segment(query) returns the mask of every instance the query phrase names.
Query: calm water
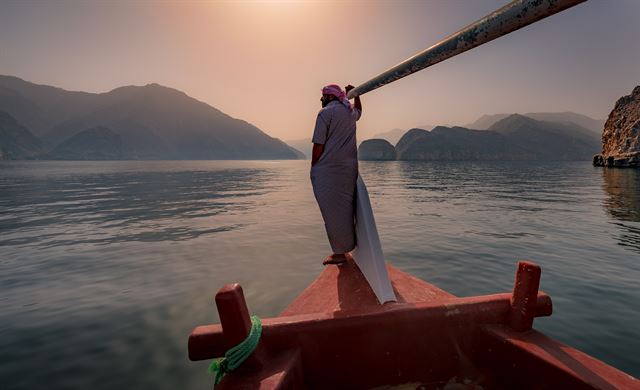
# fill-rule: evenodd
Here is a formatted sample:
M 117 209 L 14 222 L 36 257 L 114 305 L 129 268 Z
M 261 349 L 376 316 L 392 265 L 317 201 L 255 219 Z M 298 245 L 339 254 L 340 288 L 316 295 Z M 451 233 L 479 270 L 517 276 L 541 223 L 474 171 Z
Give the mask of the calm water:
M 4 389 L 51 388 L 209 389 L 211 382 L 204 363 L 187 362 L 185 341 L 194 326 L 218 321 L 212 298 L 223 284 L 236 281 L 242 283 L 251 312 L 261 316 L 275 316 L 321 272 L 321 260 L 330 250 L 310 186 L 307 162 L 1 162 L 0 167 L 0 385 Z M 640 372 L 640 171 L 595 169 L 588 163 L 433 163 L 361 163 L 361 172 L 368 185 L 386 257 L 392 264 L 460 296 L 510 291 L 517 259 L 531 259 L 543 265 L 542 287 L 554 300 L 554 316 L 536 320 L 535 327 L 638 377 Z

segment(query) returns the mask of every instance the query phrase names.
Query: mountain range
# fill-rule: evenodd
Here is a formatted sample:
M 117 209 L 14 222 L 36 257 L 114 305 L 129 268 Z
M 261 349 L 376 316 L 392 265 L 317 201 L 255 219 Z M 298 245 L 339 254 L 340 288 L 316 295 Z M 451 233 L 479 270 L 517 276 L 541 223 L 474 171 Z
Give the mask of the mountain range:
M 560 123 L 573 123 L 601 135 L 605 121 L 604 119 L 594 119 L 585 115 L 572 112 L 538 112 L 536 113 L 527 113 L 522 115 L 539 121 L 542 121 Z M 494 114 L 492 115 L 484 115 L 472 123 L 465 125 L 465 128 L 484 130 L 488 129 L 494 124 L 501 120 L 506 118 L 514 114 Z
M 12 76 L 0 76 L 0 154 L 2 158 L 83 159 L 297 159 L 304 158 L 303 154 L 278 139 L 271 137 L 248 122 L 234 118 L 207 104 L 190 97 L 181 91 L 156 84 L 120 87 L 105 93 L 73 92 L 54 87 L 34 84 Z
M 383 139 L 389 142 L 390 144 L 395 145 L 402 137 L 407 131 L 407 129 L 396 128 L 385 132 L 378 133 L 369 139 Z M 430 130 L 437 126 L 429 125 L 422 125 L 415 127 L 421 129 Z
M 50 86 L 34 84 L 12 76 L 0 76 L 0 159 L 61 159 L 84 160 L 139 159 L 293 159 L 308 158 L 311 150 L 310 138 L 290 141 L 290 145 L 268 135 L 248 122 L 234 118 L 207 104 L 190 97 L 181 91 L 156 84 L 120 87 L 105 93 L 74 92 Z M 572 112 L 555 113 L 503 114 L 485 115 L 466 127 L 438 126 L 428 131 L 433 126 L 424 126 L 407 131 L 395 129 L 375 135 L 391 143 L 370 142 L 360 149 L 362 158 L 381 156 L 387 159 L 394 155 L 401 160 L 589 160 L 599 151 L 602 121 Z
M 591 160 L 593 155 L 601 148 L 600 134 L 572 122 L 561 122 L 539 121 L 527 116 L 512 114 L 495 122 L 486 130 L 471 129 L 463 127 L 452 127 L 438 126 L 430 131 L 422 129 L 412 129 L 406 132 L 394 147 L 396 159 L 403 160 L 446 161 L 461 160 L 475 161 L 480 160 L 507 161 L 528 160 Z M 359 158 L 364 159 L 377 159 L 379 155 L 392 156 L 391 144 L 366 142 L 362 144 L 359 150 Z

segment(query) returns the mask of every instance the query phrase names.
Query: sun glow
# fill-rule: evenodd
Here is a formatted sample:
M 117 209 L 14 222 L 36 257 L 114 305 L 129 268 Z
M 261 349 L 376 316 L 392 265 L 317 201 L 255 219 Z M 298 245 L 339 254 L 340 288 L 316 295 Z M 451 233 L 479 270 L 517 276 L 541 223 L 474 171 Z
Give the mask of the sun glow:
M 317 8 L 311 3 L 287 1 L 269 0 L 271 1 L 246 1 L 223 3 L 222 8 L 231 14 L 236 18 L 245 19 L 255 23 L 282 23 L 284 28 L 289 24 L 301 19 L 305 19 L 311 15 L 308 11 L 312 8 Z M 218 3 L 217 7 L 222 5 Z

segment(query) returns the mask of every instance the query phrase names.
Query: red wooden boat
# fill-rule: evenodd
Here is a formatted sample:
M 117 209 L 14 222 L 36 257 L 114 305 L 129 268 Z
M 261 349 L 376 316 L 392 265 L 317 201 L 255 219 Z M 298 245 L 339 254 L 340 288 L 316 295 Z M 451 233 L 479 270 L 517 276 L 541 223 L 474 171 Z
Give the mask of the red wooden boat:
M 256 350 L 237 370 L 227 374 L 216 388 L 220 390 L 231 389 L 442 389 L 640 389 L 640 381 L 586 354 L 550 338 L 532 328 L 533 318 L 552 315 L 551 297 L 538 291 L 541 268 L 532 262 L 519 262 L 513 292 L 460 298 L 388 265 L 388 272 L 398 301 L 381 305 L 354 262 L 336 267 L 329 267 L 276 318 L 263 319 L 262 335 Z M 223 356 L 226 350 L 244 340 L 252 327 L 241 287 L 235 283 L 222 288 L 215 297 L 221 324 L 200 326 L 194 329 L 188 340 L 189 359 L 202 360 Z

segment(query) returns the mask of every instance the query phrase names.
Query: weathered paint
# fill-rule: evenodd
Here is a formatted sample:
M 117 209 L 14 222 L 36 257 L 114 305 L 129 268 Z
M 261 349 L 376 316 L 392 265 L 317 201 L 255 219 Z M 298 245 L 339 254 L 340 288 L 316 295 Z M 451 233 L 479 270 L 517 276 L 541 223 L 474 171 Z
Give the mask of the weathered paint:
M 444 39 L 432 46 L 360 85 L 347 94 L 350 99 L 361 95 L 433 65 L 521 28 L 583 2 L 587 0 L 516 0 Z
M 536 264 L 522 260 L 518 265 L 515 278 L 514 287 L 511 299 L 511 312 L 509 318 L 509 325 L 514 329 L 518 331 L 526 331 L 532 328 L 536 307 L 536 299 L 538 292 L 541 274 L 541 268 Z

